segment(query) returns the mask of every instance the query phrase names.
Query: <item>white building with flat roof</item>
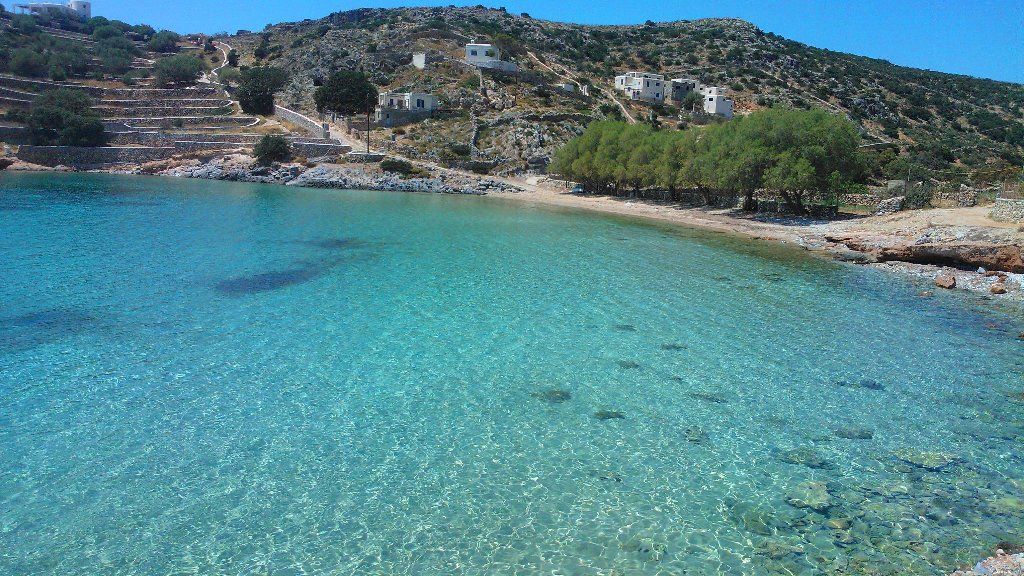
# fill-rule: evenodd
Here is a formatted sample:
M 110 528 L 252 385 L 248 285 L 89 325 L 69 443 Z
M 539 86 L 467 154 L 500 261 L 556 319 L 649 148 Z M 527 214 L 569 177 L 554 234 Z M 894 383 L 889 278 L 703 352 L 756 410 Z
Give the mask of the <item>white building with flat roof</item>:
M 408 92 L 383 92 L 378 95 L 378 105 L 375 111 L 375 120 L 379 125 L 387 127 L 396 126 L 416 121 L 431 116 L 438 106 L 438 98 L 428 93 Z
M 668 94 L 671 101 L 678 106 L 688 94 L 696 92 L 702 97 L 702 108 L 705 113 L 719 115 L 730 119 L 733 115 L 733 101 L 726 97 L 726 88 L 705 85 L 694 79 L 679 78 L 670 80 Z
M 655 103 L 662 103 L 666 95 L 667 84 L 663 75 L 643 72 L 628 72 L 615 77 L 615 88 L 623 92 L 632 100 L 636 100 Z
M 518 68 L 515 63 L 501 60 L 501 53 L 499 48 L 491 44 L 481 43 L 470 43 L 465 45 L 465 57 L 464 61 L 469 64 L 480 68 L 493 69 L 506 72 L 517 72 Z
M 91 19 L 91 2 L 79 0 L 70 0 L 69 2 L 63 3 L 33 3 L 15 4 L 12 6 L 15 12 L 19 13 L 43 15 L 64 14 L 78 17 L 84 20 Z

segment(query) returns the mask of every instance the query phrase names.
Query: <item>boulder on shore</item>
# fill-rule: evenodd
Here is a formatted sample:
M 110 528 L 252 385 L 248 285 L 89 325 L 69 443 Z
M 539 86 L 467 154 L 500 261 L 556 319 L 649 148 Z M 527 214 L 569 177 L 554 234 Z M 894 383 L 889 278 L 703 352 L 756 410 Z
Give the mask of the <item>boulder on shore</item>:
M 935 285 L 940 288 L 947 289 L 951 289 L 955 288 L 957 284 L 955 276 L 951 275 L 939 275 L 935 280 Z

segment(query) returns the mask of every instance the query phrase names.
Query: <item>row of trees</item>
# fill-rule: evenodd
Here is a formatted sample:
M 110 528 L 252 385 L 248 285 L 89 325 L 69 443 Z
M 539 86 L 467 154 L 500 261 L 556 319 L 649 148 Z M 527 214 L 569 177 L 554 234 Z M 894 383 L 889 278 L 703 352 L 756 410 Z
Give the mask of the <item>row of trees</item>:
M 863 161 L 858 151 L 860 138 L 856 127 L 848 120 L 821 110 L 802 110 L 773 108 L 738 117 L 727 123 L 676 131 L 658 130 L 646 124 L 629 125 L 618 121 L 593 122 L 581 136 L 570 141 L 555 156 L 549 170 L 584 184 L 590 190 L 618 194 L 653 187 L 670 190 L 699 189 L 742 195 L 745 209 L 754 209 L 754 193 L 761 188 L 777 193 L 793 213 L 806 214 L 809 198 L 816 194 L 835 195 L 858 187 L 865 177 Z

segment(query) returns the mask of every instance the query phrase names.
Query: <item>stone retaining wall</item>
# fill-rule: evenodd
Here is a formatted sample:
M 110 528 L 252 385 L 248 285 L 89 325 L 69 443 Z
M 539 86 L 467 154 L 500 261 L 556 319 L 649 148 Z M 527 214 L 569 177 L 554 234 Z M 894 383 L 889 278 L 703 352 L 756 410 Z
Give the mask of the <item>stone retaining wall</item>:
M 1008 222 L 1024 222 L 1024 199 L 1019 199 L 999 198 L 997 197 L 990 213 L 990 217 L 994 220 Z
M 231 114 L 232 108 L 225 106 L 213 106 L 207 107 L 190 105 L 184 101 L 178 106 L 151 106 L 119 107 L 98 106 L 94 108 L 101 116 L 109 118 L 123 118 L 127 117 L 146 118 L 177 117 L 205 117 Z
M 300 141 L 292 141 L 291 145 L 293 152 L 296 156 L 304 156 L 307 158 L 312 158 L 345 154 L 347 155 L 352 150 L 350 146 L 334 143 L 320 143 Z
M 322 138 L 329 138 L 329 126 L 325 123 L 320 123 L 299 113 L 275 104 L 274 111 L 275 116 L 294 124 L 308 131 L 311 135 Z
M 153 128 L 158 129 L 170 129 L 188 126 L 193 127 L 220 128 L 227 127 L 244 127 L 254 125 L 259 122 L 257 118 L 240 116 L 195 116 L 191 117 L 134 118 L 107 119 L 103 122 L 108 131 L 129 131 L 135 129 Z
M 22 161 L 50 167 L 62 165 L 78 168 L 101 168 L 121 164 L 130 164 L 141 163 L 168 158 L 179 151 L 176 147 L 81 147 L 59 146 L 26 146 L 20 146 L 17 156 Z
M 937 207 L 971 207 L 977 205 L 979 194 L 979 190 L 964 186 L 965 187 L 951 188 L 940 187 L 934 189 L 932 195 L 932 204 Z
M 193 98 L 211 98 L 224 97 L 218 86 L 202 85 L 191 88 L 108 88 L 68 83 L 61 83 L 43 80 L 35 80 L 0 74 L 0 86 L 15 89 L 37 92 L 52 90 L 60 88 L 67 88 L 85 91 L 95 97 L 106 97 L 119 99 L 148 100 L 154 98 L 188 99 Z
M 4 126 L 0 126 L 0 141 L 10 144 L 20 145 L 29 143 L 28 131 L 24 127 Z
M 132 131 L 117 131 L 110 133 L 109 143 L 116 146 L 133 145 L 157 146 L 161 144 L 182 141 L 190 141 L 217 142 L 244 145 L 250 145 L 255 143 L 263 136 L 259 134 L 240 134 L 206 133 L 196 134 L 180 132 Z M 290 140 L 314 144 L 337 144 L 335 140 L 307 137 L 286 137 Z

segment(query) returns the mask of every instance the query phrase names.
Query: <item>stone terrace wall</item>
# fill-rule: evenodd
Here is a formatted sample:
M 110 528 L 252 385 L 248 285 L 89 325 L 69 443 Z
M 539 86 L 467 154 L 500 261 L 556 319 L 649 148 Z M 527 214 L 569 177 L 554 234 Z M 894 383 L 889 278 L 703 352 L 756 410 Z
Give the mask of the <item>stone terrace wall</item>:
M 218 87 L 211 85 L 204 85 L 191 88 L 175 88 L 171 89 L 157 88 L 104 88 L 79 84 L 61 83 L 43 80 L 35 80 L 0 74 L 0 86 L 20 90 L 35 92 L 64 88 L 83 90 L 95 97 L 105 97 L 132 100 L 147 100 L 155 98 L 183 99 L 206 98 L 216 98 L 225 96 Z
M 257 134 L 242 134 L 206 133 L 198 134 L 179 132 L 159 132 L 149 131 L 145 132 L 131 131 L 124 132 L 111 132 L 110 137 L 110 144 L 115 146 L 132 145 L 138 145 L 157 146 L 164 143 L 170 143 L 180 141 L 196 141 L 230 143 L 243 145 L 256 143 L 263 135 Z M 337 144 L 335 140 L 307 137 L 288 137 L 289 140 L 306 143 L 325 144 Z
M 195 117 L 131 118 L 123 118 L 115 120 L 105 120 L 104 125 L 108 131 L 128 131 L 147 128 L 170 129 L 188 126 L 193 127 L 220 128 L 227 127 L 245 127 L 257 124 L 259 119 L 251 117 L 229 116 L 197 116 Z
M 167 158 L 179 151 L 173 147 L 82 147 L 60 146 L 21 146 L 17 154 L 18 158 L 23 161 L 50 167 L 62 165 L 80 168 L 101 168 L 119 164 L 142 163 Z
M 316 137 L 325 138 L 329 138 L 329 129 L 326 123 L 319 123 L 299 113 L 275 104 L 275 116 L 301 127 Z
M 994 220 L 1008 222 L 1024 222 L 1024 199 L 996 198 L 995 202 L 990 213 L 990 217 Z
M 966 187 L 950 188 L 940 187 L 933 190 L 932 203 L 938 207 L 971 207 L 977 205 L 980 191 L 974 188 Z

